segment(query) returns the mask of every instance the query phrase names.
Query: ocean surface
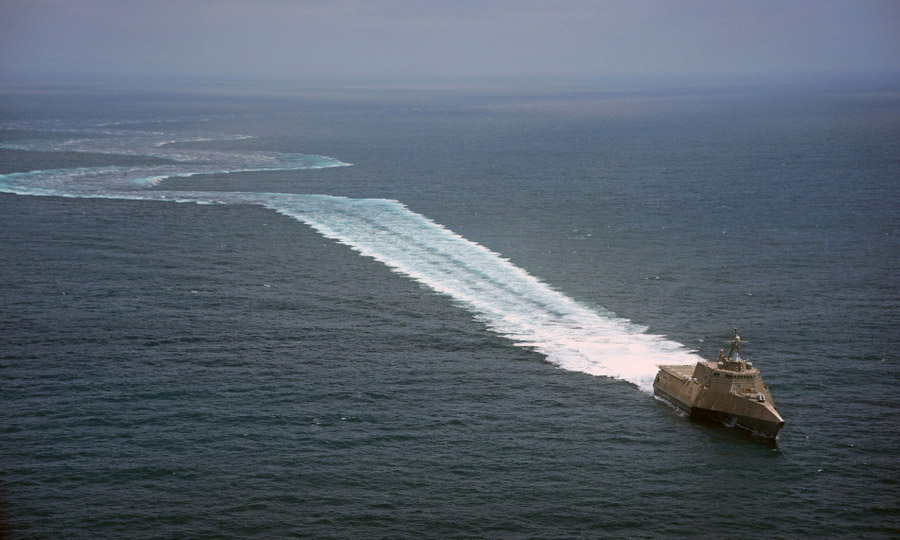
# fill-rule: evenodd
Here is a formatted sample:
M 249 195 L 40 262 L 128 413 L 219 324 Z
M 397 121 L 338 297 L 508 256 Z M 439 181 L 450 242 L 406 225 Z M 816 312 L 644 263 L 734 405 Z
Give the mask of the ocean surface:
M 0 535 L 15 538 L 250 538 L 897 537 L 900 533 L 900 371 L 896 352 L 900 343 L 900 84 L 855 81 L 838 83 L 456 90 L 246 87 L 188 90 L 5 86 L 0 93 Z M 651 396 L 656 366 L 714 359 L 736 327 L 745 341 L 744 356 L 760 368 L 787 425 L 773 444 L 736 428 L 694 422 Z

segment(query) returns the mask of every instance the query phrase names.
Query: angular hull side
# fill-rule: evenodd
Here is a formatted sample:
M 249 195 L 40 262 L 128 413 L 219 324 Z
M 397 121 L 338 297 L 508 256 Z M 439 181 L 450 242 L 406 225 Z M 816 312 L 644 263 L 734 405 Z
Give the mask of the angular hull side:
M 661 369 L 654 382 L 654 393 L 660 397 L 688 414 L 691 412 L 692 404 L 700 389 L 699 384 L 688 375 L 684 367 L 680 366 L 667 366 L 666 369 Z
M 698 408 L 693 408 L 690 414 L 691 418 L 703 421 L 708 421 L 723 424 L 727 426 L 738 426 L 759 435 L 769 438 L 775 439 L 780 429 L 784 426 L 784 422 L 774 422 L 752 417 L 739 415 L 734 415 L 724 412 Z
M 729 392 L 725 394 L 703 390 L 692 403 L 691 416 L 695 418 L 709 418 L 723 423 L 727 425 L 736 425 L 773 439 L 784 425 L 784 420 L 777 412 L 770 401 L 764 402 Z
M 775 409 L 770 398 L 764 401 L 758 401 L 747 396 L 735 394 L 722 386 L 710 388 L 702 386 L 697 379 L 690 375 L 689 366 L 662 366 L 653 386 L 655 395 L 681 410 L 694 419 L 716 422 L 731 426 L 738 426 L 756 433 L 762 436 L 774 439 L 785 422 Z
M 690 415 L 691 411 L 691 407 L 683 402 L 676 396 L 669 393 L 662 389 L 658 388 L 654 388 L 654 394 L 665 401 L 671 405 L 676 407 L 686 414 Z

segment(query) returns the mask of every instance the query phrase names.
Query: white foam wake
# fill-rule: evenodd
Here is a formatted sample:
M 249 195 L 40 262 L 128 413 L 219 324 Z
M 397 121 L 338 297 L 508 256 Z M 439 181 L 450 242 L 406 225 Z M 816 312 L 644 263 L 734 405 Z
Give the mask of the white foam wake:
M 693 363 L 701 358 L 674 341 L 645 333 L 645 329 L 607 312 L 583 305 L 560 293 L 492 251 L 462 237 L 393 200 L 268 193 L 215 193 L 135 190 L 137 185 L 151 185 L 146 179 L 195 174 L 208 169 L 223 172 L 242 170 L 280 170 L 322 166 L 323 162 L 296 156 L 286 157 L 276 156 L 270 167 L 248 169 L 247 161 L 255 163 L 259 156 L 224 152 L 226 159 L 218 159 L 203 152 L 201 160 L 189 154 L 183 163 L 152 167 L 64 169 L 0 175 L 0 191 L 31 195 L 50 195 L 231 204 L 259 204 L 307 224 L 320 233 L 382 263 L 396 271 L 454 299 L 494 331 L 513 340 L 518 345 L 535 349 L 560 368 L 622 379 L 650 392 L 657 365 Z M 342 163 L 334 160 L 330 166 Z
M 565 369 L 627 380 L 650 392 L 658 364 L 666 363 L 679 364 L 697 362 L 699 358 L 678 343 L 645 333 L 644 329 L 625 320 L 581 304 L 560 293 L 495 253 L 450 231 L 422 215 L 412 212 L 396 200 L 354 199 L 319 196 L 294 196 L 272 195 L 263 205 L 306 223 L 321 233 L 385 264 L 394 270 L 451 297 L 469 309 L 491 329 L 513 340 L 518 345 L 530 347 L 544 354 L 549 361 Z

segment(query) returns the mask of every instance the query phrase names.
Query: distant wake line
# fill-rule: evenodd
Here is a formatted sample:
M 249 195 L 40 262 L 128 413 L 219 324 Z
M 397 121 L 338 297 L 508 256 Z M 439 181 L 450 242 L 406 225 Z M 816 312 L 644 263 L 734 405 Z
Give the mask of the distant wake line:
M 0 175 L 0 192 L 24 195 L 174 201 L 207 204 L 257 204 L 303 222 L 322 234 L 382 263 L 394 270 L 456 300 L 495 332 L 545 355 L 548 361 L 564 369 L 627 380 L 650 392 L 657 365 L 694 363 L 700 358 L 676 342 L 645 333 L 644 329 L 624 319 L 584 306 L 550 287 L 487 248 L 462 237 L 393 200 L 347 198 L 322 195 L 240 192 L 151 191 L 146 189 L 162 179 L 200 174 L 263 170 L 295 170 L 348 165 L 324 156 L 229 151 L 165 150 L 177 141 L 169 134 L 129 133 L 125 136 L 114 135 L 109 145 L 100 139 L 49 144 L 39 141 L 15 146 L 31 150 L 100 151 L 129 155 L 149 155 L 170 159 L 173 163 L 134 167 L 96 167 L 45 170 Z

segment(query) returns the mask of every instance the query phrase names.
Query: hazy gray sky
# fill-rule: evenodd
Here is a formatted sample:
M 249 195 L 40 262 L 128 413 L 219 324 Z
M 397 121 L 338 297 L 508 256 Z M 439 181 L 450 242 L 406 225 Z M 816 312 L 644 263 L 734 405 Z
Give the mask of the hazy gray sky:
M 70 75 L 177 76 L 185 75 L 304 80 L 371 78 L 524 77 L 531 78 L 600 77 L 610 75 L 780 73 L 867 71 L 900 71 L 900 0 L 765 0 L 601 1 L 573 0 L 545 1 L 475 1 L 157 0 L 0 0 L 0 78 L 22 73 Z

